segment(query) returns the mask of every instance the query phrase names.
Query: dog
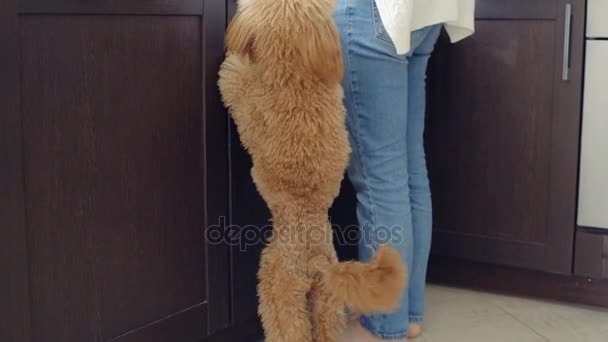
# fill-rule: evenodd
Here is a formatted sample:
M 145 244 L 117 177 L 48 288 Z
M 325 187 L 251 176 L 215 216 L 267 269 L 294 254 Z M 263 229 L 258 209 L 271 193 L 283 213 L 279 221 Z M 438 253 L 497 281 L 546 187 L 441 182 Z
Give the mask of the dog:
M 339 262 L 334 249 L 328 211 L 339 192 L 351 151 L 346 128 L 341 81 L 344 71 L 338 31 L 333 20 L 336 0 L 240 0 L 237 11 L 227 30 L 226 41 L 226 57 L 220 69 L 219 87 L 224 102 L 236 124 L 242 145 L 252 157 L 253 165 L 251 172 L 254 183 L 271 211 L 273 228 L 272 237 L 262 253 L 258 277 L 259 311 L 267 342 L 338 342 L 345 326 L 345 307 L 356 313 L 367 314 L 395 310 L 406 285 L 406 269 L 397 250 L 381 245 L 369 263 Z

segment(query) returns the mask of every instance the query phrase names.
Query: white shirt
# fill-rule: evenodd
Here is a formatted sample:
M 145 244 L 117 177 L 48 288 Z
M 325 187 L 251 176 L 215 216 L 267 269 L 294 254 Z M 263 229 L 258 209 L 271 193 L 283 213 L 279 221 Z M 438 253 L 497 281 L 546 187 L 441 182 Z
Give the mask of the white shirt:
M 469 36 L 474 33 L 474 18 L 475 0 L 375 0 L 383 24 L 387 33 L 393 42 L 398 54 L 406 54 L 410 49 L 410 40 L 411 32 L 424 27 L 442 23 L 446 29 L 452 42 L 456 42 Z

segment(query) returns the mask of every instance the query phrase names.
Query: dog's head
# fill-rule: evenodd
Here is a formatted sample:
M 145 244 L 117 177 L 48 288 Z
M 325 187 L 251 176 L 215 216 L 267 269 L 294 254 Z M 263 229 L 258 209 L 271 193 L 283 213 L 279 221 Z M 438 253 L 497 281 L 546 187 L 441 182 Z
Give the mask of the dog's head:
M 229 51 L 247 55 L 257 63 L 264 63 L 271 67 L 289 61 L 292 66 L 313 74 L 326 81 L 340 81 L 343 75 L 343 65 L 340 45 L 339 34 L 333 19 L 336 0 L 240 0 L 238 11 L 229 25 L 226 40 L 226 46 Z

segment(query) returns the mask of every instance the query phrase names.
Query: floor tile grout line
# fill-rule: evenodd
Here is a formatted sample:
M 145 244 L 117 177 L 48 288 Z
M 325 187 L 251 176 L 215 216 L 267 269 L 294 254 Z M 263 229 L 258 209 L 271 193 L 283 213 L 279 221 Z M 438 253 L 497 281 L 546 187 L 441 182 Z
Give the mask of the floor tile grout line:
M 526 323 L 522 320 L 521 320 L 515 315 L 511 313 L 500 305 L 500 304 L 492 302 L 492 304 L 499 308 L 501 311 L 513 319 L 527 328 L 536 335 L 540 337 L 545 341 L 550 342 L 550 339 L 546 336 L 539 332 L 531 326 Z

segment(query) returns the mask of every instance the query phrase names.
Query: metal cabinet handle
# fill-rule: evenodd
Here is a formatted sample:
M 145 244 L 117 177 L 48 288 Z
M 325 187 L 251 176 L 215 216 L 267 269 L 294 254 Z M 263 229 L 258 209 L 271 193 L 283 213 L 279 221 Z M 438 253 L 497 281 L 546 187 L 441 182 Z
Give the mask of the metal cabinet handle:
M 567 3 L 565 8 L 564 35 L 563 54 L 562 77 L 562 81 L 569 81 L 570 61 L 571 40 L 572 20 L 572 7 L 571 3 Z

